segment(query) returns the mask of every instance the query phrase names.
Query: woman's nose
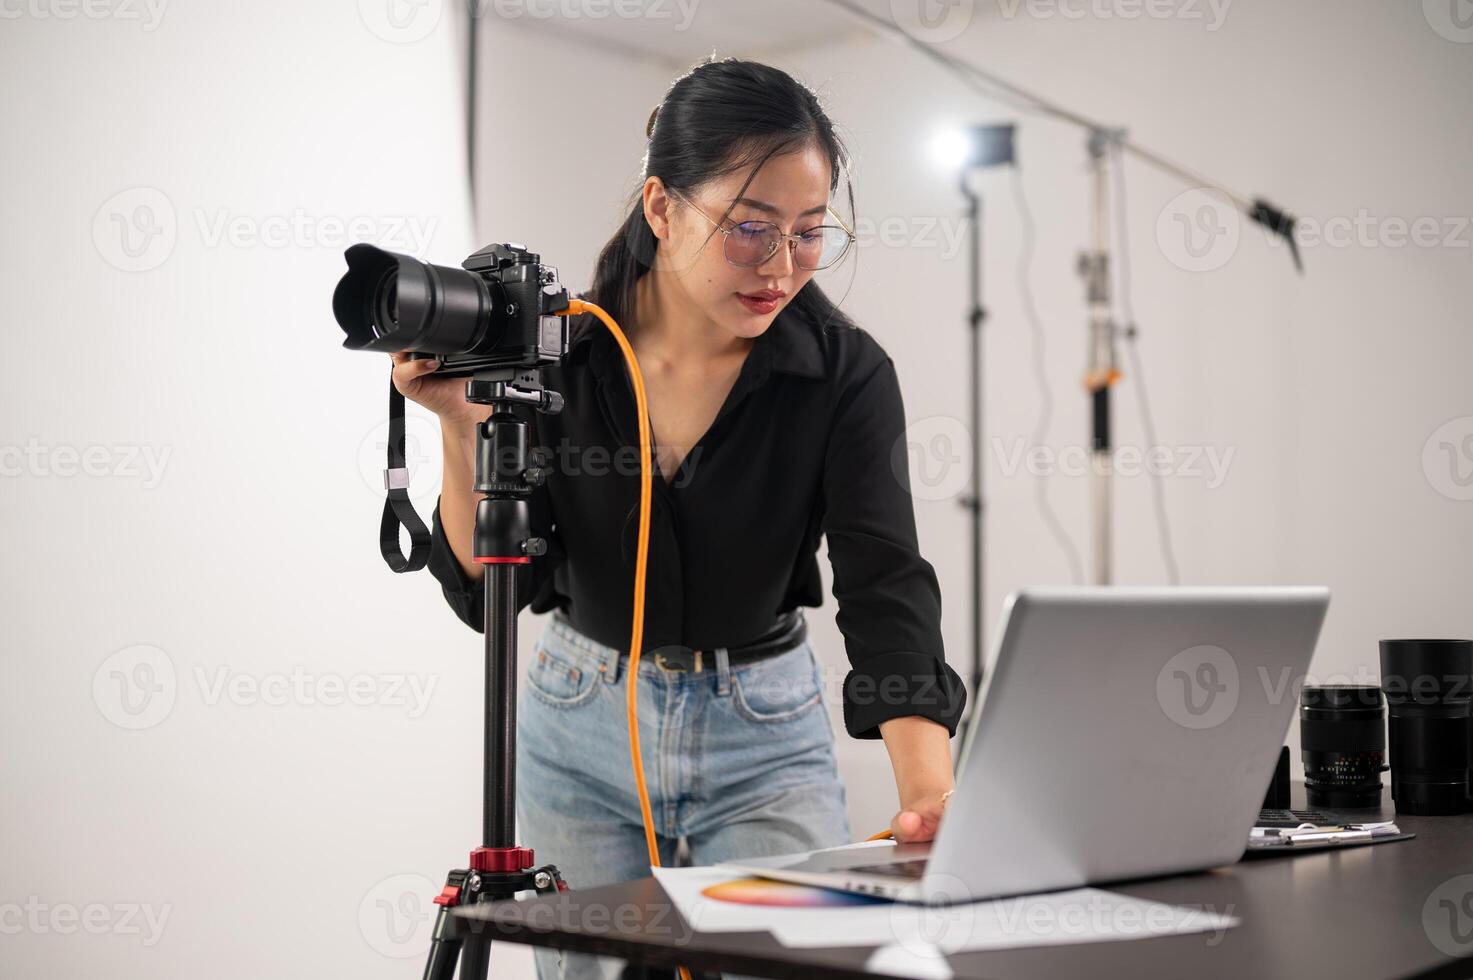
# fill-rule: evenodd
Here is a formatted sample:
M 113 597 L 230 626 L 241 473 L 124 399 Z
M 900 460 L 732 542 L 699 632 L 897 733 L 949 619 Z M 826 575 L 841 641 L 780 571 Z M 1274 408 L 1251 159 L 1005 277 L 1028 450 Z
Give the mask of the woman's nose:
M 793 270 L 791 252 L 796 243 L 789 239 L 784 239 L 773 253 L 757 269 L 764 275 L 770 275 L 777 279 L 790 275 Z

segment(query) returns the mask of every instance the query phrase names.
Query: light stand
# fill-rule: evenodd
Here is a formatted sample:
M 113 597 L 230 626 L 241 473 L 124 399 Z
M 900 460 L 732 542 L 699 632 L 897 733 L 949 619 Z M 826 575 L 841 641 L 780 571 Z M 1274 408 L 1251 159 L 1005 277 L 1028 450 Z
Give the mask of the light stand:
M 490 948 L 489 922 L 453 915 L 455 907 L 513 898 L 519 891 L 558 892 L 567 888 L 554 864 L 534 868 L 533 850 L 515 844 L 515 739 L 516 729 L 517 569 L 546 552 L 546 541 L 531 536 L 527 499 L 547 474 L 536 459 L 529 467 L 528 426 L 509 411 L 512 405 L 521 404 L 551 415 L 563 407 L 561 394 L 543 388 L 536 370 L 508 369 L 480 372 L 465 385 L 467 402 L 492 406 L 492 416 L 476 427 L 475 490 L 484 496 L 476 505 L 473 558 L 485 567 L 483 620 L 485 664 L 482 845 L 471 852 L 468 868 L 451 871 L 441 894 L 433 901 L 439 905 L 424 980 L 452 980 L 459 960 L 461 980 L 484 980 L 488 973 Z
M 1304 271 L 1294 235 L 1295 218 L 1261 198 L 1248 198 L 1129 139 L 1121 129 L 1111 129 L 996 74 L 977 67 L 907 33 L 890 20 L 869 11 L 854 0 L 828 1 L 884 36 L 905 45 L 953 73 L 984 97 L 1073 124 L 1088 132 L 1093 185 L 1092 249 L 1082 257 L 1080 270 L 1085 279 L 1089 306 L 1088 372 L 1086 382 L 1092 404 L 1092 492 L 1095 540 L 1094 573 L 1097 583 L 1108 584 L 1111 578 L 1112 449 L 1110 443 L 1110 389 L 1120 376 L 1116 363 L 1114 328 L 1109 309 L 1108 266 L 1108 208 L 1106 154 L 1115 147 L 1189 186 L 1215 189 L 1223 194 L 1244 215 L 1286 241 L 1297 271 Z
M 967 202 L 967 218 L 969 225 L 969 306 L 967 316 L 970 342 L 969 371 L 970 429 L 973 446 L 971 461 L 971 492 L 960 497 L 959 504 L 968 511 L 970 518 L 971 597 L 972 603 L 971 637 L 972 657 L 970 680 L 973 699 L 981 691 L 985 664 L 985 636 L 984 544 L 985 498 L 983 492 L 983 343 L 982 330 L 987 315 L 981 296 L 982 238 L 982 198 L 970 185 L 969 178 L 973 170 L 1015 163 L 1014 127 L 1010 125 L 974 126 L 959 135 L 959 188 Z M 965 733 L 970 714 L 960 725 L 960 744 L 965 744 Z
M 1094 577 L 1096 584 L 1109 584 L 1112 578 L 1113 449 L 1111 435 L 1112 388 L 1119 379 L 1115 327 L 1111 308 L 1109 242 L 1110 230 L 1107 159 L 1113 141 L 1120 139 L 1120 133 L 1096 128 L 1090 134 L 1088 145 L 1092 181 L 1091 248 L 1080 256 L 1079 271 L 1085 282 L 1088 313 L 1087 368 L 1084 384 L 1091 401 L 1091 468 L 1090 479 L 1094 540 Z

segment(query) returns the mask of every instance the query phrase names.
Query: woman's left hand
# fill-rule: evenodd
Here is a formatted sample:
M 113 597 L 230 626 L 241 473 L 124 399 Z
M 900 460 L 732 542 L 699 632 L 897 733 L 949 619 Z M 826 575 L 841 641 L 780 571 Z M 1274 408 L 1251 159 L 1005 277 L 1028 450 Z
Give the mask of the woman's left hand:
M 921 842 L 933 840 L 938 831 L 950 791 L 925 794 L 914 800 L 902 804 L 902 808 L 892 820 L 891 831 L 896 842 Z

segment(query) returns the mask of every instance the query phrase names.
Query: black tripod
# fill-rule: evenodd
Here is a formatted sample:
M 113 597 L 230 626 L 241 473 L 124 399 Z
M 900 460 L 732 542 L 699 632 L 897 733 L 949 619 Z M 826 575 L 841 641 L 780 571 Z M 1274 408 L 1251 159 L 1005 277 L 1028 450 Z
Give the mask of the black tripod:
M 546 552 L 546 541 L 531 536 L 527 497 L 547 478 L 539 460 L 529 467 L 528 426 L 513 415 L 510 408 L 517 403 L 554 415 L 564 407 L 561 394 L 543 388 L 536 370 L 508 369 L 482 372 L 467 382 L 466 401 L 493 407 L 492 416 L 477 426 L 474 490 L 483 495 L 475 514 L 473 556 L 484 568 L 485 717 L 483 773 L 483 844 L 470 853 L 469 868 L 450 871 L 443 892 L 434 900 L 439 907 L 424 980 L 452 980 L 459 959 L 461 980 L 482 980 L 487 976 L 491 941 L 490 922 L 453 915 L 455 907 L 513 898 L 517 892 L 533 889 L 544 894 L 568 889 L 554 864 L 534 867 L 533 850 L 515 845 L 515 739 L 516 731 L 517 569 Z

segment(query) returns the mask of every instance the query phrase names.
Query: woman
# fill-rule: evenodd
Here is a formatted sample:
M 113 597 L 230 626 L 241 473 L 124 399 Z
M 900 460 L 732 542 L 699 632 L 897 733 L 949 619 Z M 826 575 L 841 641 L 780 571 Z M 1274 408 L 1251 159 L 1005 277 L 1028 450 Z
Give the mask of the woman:
M 810 278 L 845 255 L 854 239 L 828 205 L 848 157 L 814 94 L 782 71 L 746 61 L 704 62 L 676 81 L 649 119 L 644 183 L 622 227 L 602 250 L 586 298 L 608 310 L 628 336 L 645 378 L 656 462 L 644 646 L 638 676 L 641 742 L 662 863 L 673 863 L 682 836 L 696 865 L 852 842 L 817 662 L 800 609 L 823 603 L 815 549 L 826 535 L 850 670 L 842 687 L 845 727 L 856 738 L 885 739 L 901 804 L 891 826 L 899 840 L 931 840 L 953 782 L 949 746 L 966 698 L 960 678 L 943 660 L 937 577 L 918 551 L 904 456 L 904 412 L 894 365 L 877 343 L 835 308 Z M 529 667 L 519 710 L 517 804 L 521 843 L 558 866 L 573 889 L 644 877 L 649 864 L 628 753 L 625 706 L 638 504 L 638 435 L 631 382 L 610 332 L 586 313 L 572 322 L 568 355 L 543 378 L 567 403 L 560 416 L 525 414 L 550 473 L 531 501 L 534 532 L 548 541 L 548 554 L 519 569 L 518 606 L 553 614 Z M 440 416 L 446 466 L 429 563 L 458 616 L 481 629 L 481 568 L 472 557 L 474 427 L 487 410 L 463 401 L 464 380 L 433 378 L 434 362 L 394 355 L 398 390 Z M 609 976 L 613 962 L 567 954 L 567 975 Z M 540 974 L 555 975 L 556 952 L 538 949 Z

